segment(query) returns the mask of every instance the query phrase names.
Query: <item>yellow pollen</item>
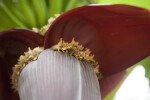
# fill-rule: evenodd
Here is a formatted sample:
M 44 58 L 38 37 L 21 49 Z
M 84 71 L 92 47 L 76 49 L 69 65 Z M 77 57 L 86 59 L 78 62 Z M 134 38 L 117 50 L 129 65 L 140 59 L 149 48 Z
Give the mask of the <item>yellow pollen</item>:
M 101 76 L 101 75 L 99 71 L 99 66 L 98 61 L 97 63 L 94 59 L 94 55 L 92 55 L 90 50 L 86 48 L 84 50 L 84 47 L 77 42 L 75 42 L 74 37 L 71 42 L 71 43 L 66 42 L 61 39 L 63 38 L 60 38 L 60 40 L 57 45 L 56 47 L 56 45 L 52 47 L 53 50 L 57 50 L 59 53 L 60 51 L 63 52 L 70 54 L 70 55 L 75 57 L 80 60 L 87 61 L 89 63 L 90 63 L 98 77 L 99 79 Z
M 11 77 L 12 81 L 11 82 L 13 86 L 12 85 L 13 90 L 14 88 L 16 92 L 18 89 L 18 82 L 19 76 L 22 70 L 28 63 L 37 59 L 39 55 L 44 49 L 43 47 L 37 47 L 32 50 L 29 48 L 28 52 L 25 52 L 25 54 L 20 56 L 18 60 L 18 63 L 12 68 L 13 72 L 12 76 Z

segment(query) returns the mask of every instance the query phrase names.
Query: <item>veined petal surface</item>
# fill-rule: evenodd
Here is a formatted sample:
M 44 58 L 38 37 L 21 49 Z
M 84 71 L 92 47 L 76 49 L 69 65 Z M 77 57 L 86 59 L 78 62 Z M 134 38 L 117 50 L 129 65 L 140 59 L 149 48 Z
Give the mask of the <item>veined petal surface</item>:
M 74 57 L 64 53 L 58 53 L 57 51 L 49 50 L 51 49 L 46 49 L 41 53 L 36 61 L 31 62 L 28 64 L 26 66 L 22 71 L 20 75 L 19 82 L 19 91 L 20 99 L 23 100 L 101 100 L 100 96 L 100 92 L 98 80 L 96 75 L 91 66 L 86 62 L 80 61 L 75 58 Z

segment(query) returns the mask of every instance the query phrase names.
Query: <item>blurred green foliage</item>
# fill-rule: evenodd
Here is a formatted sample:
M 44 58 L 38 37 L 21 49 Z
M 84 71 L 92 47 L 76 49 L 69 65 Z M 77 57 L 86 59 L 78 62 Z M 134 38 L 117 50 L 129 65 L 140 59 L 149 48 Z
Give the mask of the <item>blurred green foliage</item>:
M 104 3 L 117 4 L 125 4 L 132 5 L 144 8 L 149 9 L 150 9 L 150 0 L 96 0 L 98 4 L 99 3 Z
M 41 28 L 43 26 L 47 24 L 47 20 L 55 14 L 60 14 L 66 11 L 76 7 L 86 5 L 92 3 L 101 3 L 120 4 L 128 4 L 143 7 L 149 9 L 150 9 L 150 0 L 0 0 L 0 30 L 4 30 L 12 28 L 19 27 L 31 29 L 33 27 Z
M 32 29 L 32 27 L 35 27 L 40 28 L 45 25 L 46 25 L 49 18 L 54 16 L 54 14 L 60 14 L 66 11 L 76 7 L 86 5 L 92 2 L 89 1 L 91 0 L 0 0 L 0 30 L 5 30 L 7 29 L 19 27 L 24 28 Z

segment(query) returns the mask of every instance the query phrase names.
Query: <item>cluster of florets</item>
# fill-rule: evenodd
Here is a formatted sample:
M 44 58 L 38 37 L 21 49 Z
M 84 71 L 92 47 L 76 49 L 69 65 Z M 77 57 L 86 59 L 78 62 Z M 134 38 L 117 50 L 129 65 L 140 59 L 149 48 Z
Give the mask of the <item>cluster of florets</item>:
M 58 45 L 52 47 L 53 50 L 57 50 L 59 52 L 61 51 L 67 53 L 72 56 L 73 56 L 78 59 L 80 60 L 87 61 L 93 68 L 99 79 L 101 76 L 101 74 L 99 72 L 99 66 L 98 61 L 97 63 L 94 59 L 94 55 L 92 55 L 90 50 L 86 48 L 84 50 L 84 47 L 77 42 L 75 42 L 74 37 L 71 43 L 65 42 L 61 39 L 60 38 L 60 43 L 59 41 Z M 23 56 L 22 54 L 18 60 L 18 62 L 13 68 L 13 73 L 11 77 L 13 86 L 11 87 L 17 91 L 18 89 L 18 82 L 19 76 L 22 70 L 26 65 L 32 61 L 34 61 L 38 58 L 39 54 L 45 49 L 42 47 L 37 47 L 32 50 L 29 48 L 28 52 L 25 52 Z
M 33 27 L 32 29 L 33 31 L 42 35 L 44 35 L 47 30 L 48 30 L 51 25 L 55 20 L 56 18 L 60 16 L 60 14 L 55 14 L 53 18 L 52 16 L 48 21 L 48 24 L 44 26 L 40 29 Z
M 90 63 L 98 77 L 99 79 L 101 76 L 99 70 L 99 66 L 98 61 L 97 63 L 94 59 L 94 55 L 92 55 L 90 50 L 86 48 L 84 48 L 81 44 L 80 46 L 78 42 L 75 42 L 74 38 L 73 38 L 71 43 L 66 42 L 61 39 L 60 40 L 60 41 L 57 46 L 58 53 L 59 52 L 61 51 L 67 53 L 70 55 L 75 57 L 80 60 L 87 61 L 89 63 Z
M 29 48 L 28 52 L 25 52 L 23 56 L 22 54 L 18 60 L 18 62 L 13 68 L 13 73 L 11 77 L 12 81 L 11 83 L 14 85 L 11 87 L 17 91 L 18 89 L 18 79 L 20 74 L 22 70 L 28 63 L 37 59 L 40 53 L 44 50 L 43 47 L 37 47 L 32 50 Z

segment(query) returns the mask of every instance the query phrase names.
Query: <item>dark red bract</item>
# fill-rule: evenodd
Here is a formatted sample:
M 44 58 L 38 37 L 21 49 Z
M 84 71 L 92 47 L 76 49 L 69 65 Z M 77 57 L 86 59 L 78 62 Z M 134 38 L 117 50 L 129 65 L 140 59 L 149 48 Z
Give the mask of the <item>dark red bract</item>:
M 99 62 L 100 66 L 100 72 L 102 73 L 103 77 L 108 76 L 121 71 L 131 66 L 141 60 L 150 55 L 150 28 L 149 30 L 150 22 L 150 12 L 147 10 L 141 8 L 125 5 L 103 5 L 99 6 L 86 6 L 73 9 L 63 14 L 55 20 L 55 21 L 46 33 L 44 43 L 45 48 L 48 48 L 58 43 L 59 39 L 62 38 L 66 41 L 71 41 L 73 37 L 74 37 L 76 41 L 77 41 L 85 47 L 90 49 L 95 56 L 95 59 Z
M 19 99 L 17 93 L 14 93 L 12 89 L 11 90 L 11 86 L 10 81 L 11 83 L 10 77 L 12 73 L 12 67 L 17 63 L 17 59 L 18 59 L 20 55 L 24 54 L 24 52 L 28 50 L 29 47 L 33 49 L 34 48 L 38 46 L 43 46 L 43 36 L 40 35 L 30 30 L 22 29 L 12 29 L 8 30 L 0 32 L 0 76 L 1 80 L 0 85 L 0 99 L 3 100 L 17 100 Z

